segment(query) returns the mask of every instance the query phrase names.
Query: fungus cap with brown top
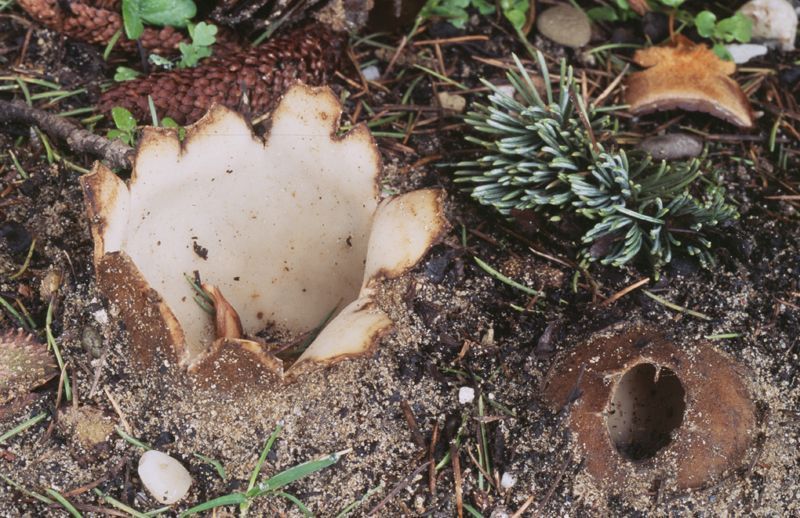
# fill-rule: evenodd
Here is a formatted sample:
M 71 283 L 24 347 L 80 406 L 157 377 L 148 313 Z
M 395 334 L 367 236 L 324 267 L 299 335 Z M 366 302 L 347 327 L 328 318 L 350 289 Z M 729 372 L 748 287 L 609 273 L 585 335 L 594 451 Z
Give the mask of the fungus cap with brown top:
M 616 325 L 598 333 L 568 353 L 559 363 L 547 383 L 545 395 L 554 410 L 569 407 L 569 423 L 585 459 L 587 470 L 599 486 L 620 491 L 636 482 L 673 484 L 677 490 L 695 488 L 717 480 L 728 471 L 740 465 L 753 438 L 755 425 L 755 409 L 744 380 L 744 368 L 706 342 L 679 346 L 651 327 L 640 324 Z

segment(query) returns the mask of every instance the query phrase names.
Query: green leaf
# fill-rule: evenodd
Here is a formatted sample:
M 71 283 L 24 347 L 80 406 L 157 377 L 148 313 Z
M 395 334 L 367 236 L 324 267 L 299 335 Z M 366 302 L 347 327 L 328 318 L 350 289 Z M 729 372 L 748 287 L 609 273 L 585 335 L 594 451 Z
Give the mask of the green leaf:
M 179 49 L 181 53 L 181 59 L 178 64 L 178 68 L 188 68 L 196 66 L 200 60 L 211 55 L 212 51 L 209 47 L 186 44 L 184 41 L 179 44 Z
M 114 80 L 118 82 L 122 82 L 132 80 L 141 75 L 138 71 L 124 66 L 118 66 L 114 76 Z
M 486 0 L 472 0 L 472 4 L 478 11 L 482 15 L 487 15 L 495 13 L 495 6 L 491 3 Z
M 167 128 L 180 128 L 180 125 L 173 119 L 169 117 L 163 117 L 161 121 L 161 126 Z M 195 454 L 195 456 L 213 464 L 213 459 L 209 459 L 199 454 Z M 225 478 L 224 469 L 220 474 L 224 480 Z
M 195 24 L 189 24 L 189 32 L 192 39 L 192 43 L 196 45 L 206 46 L 210 46 L 214 44 L 216 40 L 216 36 L 218 29 L 215 25 L 202 22 Z
M 513 26 L 517 29 L 522 29 L 526 22 L 526 17 L 525 12 L 517 9 L 512 9 L 503 12 L 505 16 Z
M 731 61 L 733 60 L 733 57 L 723 43 L 715 43 L 712 49 L 717 56 L 724 60 Z
M 586 13 L 588 17 L 592 20 L 597 21 L 605 21 L 610 22 L 617 21 L 619 17 L 616 11 L 612 7 L 608 6 L 602 6 L 589 9 Z
M 741 13 L 736 13 L 735 15 L 724 19 L 718 22 L 716 29 L 717 36 L 730 42 L 734 40 L 741 42 L 749 42 L 751 38 L 752 26 L 752 21 Z
M 134 40 L 138 39 L 141 35 L 144 29 L 143 23 L 139 13 L 139 0 L 122 0 L 121 12 L 122 12 L 123 23 L 126 35 L 129 39 Z
M 174 63 L 170 60 L 159 55 L 155 54 L 149 54 L 148 61 L 154 65 L 161 67 L 167 70 L 171 70 L 174 66 Z M 183 44 L 183 42 L 180 43 Z
M 114 107 L 111 111 L 115 126 L 120 130 L 128 132 L 133 131 L 136 127 L 136 121 L 130 111 L 122 107 Z
M 716 22 L 716 15 L 710 11 L 704 10 L 697 14 L 695 18 L 695 26 L 699 35 L 706 38 L 710 38 L 714 35 L 714 31 Z
M 139 0 L 139 7 L 138 11 L 143 21 L 153 25 L 179 27 L 186 27 L 188 23 L 196 14 L 197 8 L 192 0 Z
M 662 4 L 666 6 L 676 8 L 683 4 L 686 0 L 660 0 Z

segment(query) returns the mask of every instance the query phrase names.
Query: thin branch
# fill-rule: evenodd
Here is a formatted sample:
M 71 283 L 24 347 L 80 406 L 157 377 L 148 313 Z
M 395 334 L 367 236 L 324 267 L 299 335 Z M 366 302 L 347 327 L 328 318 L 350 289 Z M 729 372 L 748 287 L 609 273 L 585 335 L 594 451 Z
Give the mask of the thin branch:
M 52 137 L 64 141 L 72 152 L 79 153 L 87 153 L 98 157 L 107 162 L 110 167 L 118 169 L 130 169 L 133 149 L 120 141 L 108 139 L 84 129 L 68 119 L 31 107 L 19 101 L 11 102 L 0 100 L 0 122 L 14 122 L 37 126 Z

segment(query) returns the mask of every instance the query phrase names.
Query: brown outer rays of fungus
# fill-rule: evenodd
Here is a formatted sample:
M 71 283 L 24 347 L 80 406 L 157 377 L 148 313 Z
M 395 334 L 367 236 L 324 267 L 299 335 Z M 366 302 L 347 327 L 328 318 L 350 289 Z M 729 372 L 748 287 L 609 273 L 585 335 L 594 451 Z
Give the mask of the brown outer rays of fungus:
M 648 69 L 631 74 L 627 84 L 626 100 L 632 113 L 640 115 L 662 110 L 681 109 L 708 113 L 742 128 L 750 128 L 754 125 L 752 110 L 746 96 L 736 82 L 729 77 L 735 72 L 736 66 L 733 62 L 722 60 L 704 44 L 696 44 L 681 35 L 676 35 L 672 45 L 653 47 L 635 51 L 634 63 Z
M 652 488 L 655 483 L 678 491 L 702 487 L 719 480 L 724 474 L 740 466 L 755 434 L 755 408 L 745 383 L 746 375 L 744 368 L 706 342 L 677 345 L 648 325 L 624 323 L 603 330 L 567 353 L 559 362 L 547 382 L 544 395 L 555 411 L 568 406 L 570 427 L 585 458 L 586 468 L 598 487 L 617 493 Z
M 345 359 L 370 355 L 393 323 L 374 301 L 375 290 L 383 279 L 398 277 L 416 265 L 447 230 L 441 189 L 422 189 L 379 201 L 380 152 L 366 126 L 360 124 L 343 136 L 337 136 L 341 106 L 331 89 L 297 85 L 289 89 L 274 111 L 266 140 L 257 139 L 241 115 L 216 105 L 179 140 L 176 132 L 162 128 L 145 128 L 140 138 L 131 178 L 126 184 L 100 163 L 82 181 L 95 246 L 94 259 L 98 286 L 117 309 L 129 335 L 132 355 L 144 365 L 168 364 L 185 368 L 201 383 L 228 387 L 296 377 L 301 373 Z M 200 306 L 188 278 L 200 282 L 211 313 Z M 284 373 L 284 361 L 294 361 Z

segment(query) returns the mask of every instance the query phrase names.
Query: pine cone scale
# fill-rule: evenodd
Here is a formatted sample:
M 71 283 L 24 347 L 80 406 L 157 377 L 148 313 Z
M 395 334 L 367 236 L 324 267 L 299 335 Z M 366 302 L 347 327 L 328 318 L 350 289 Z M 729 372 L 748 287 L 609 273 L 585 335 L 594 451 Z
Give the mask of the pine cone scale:
M 128 109 L 141 121 L 148 116 L 147 95 L 151 96 L 160 116 L 169 116 L 181 124 L 187 124 L 199 119 L 215 102 L 239 110 L 243 101 L 242 88 L 246 89 L 251 113 L 260 115 L 270 110 L 288 86 L 300 81 L 310 85 L 320 85 L 325 83 L 339 60 L 340 37 L 320 26 L 300 28 L 281 36 L 275 37 L 259 47 L 246 49 L 236 53 L 211 58 L 197 67 L 153 74 L 147 77 L 121 84 L 104 93 L 99 102 L 101 111 L 108 111 L 117 105 Z

